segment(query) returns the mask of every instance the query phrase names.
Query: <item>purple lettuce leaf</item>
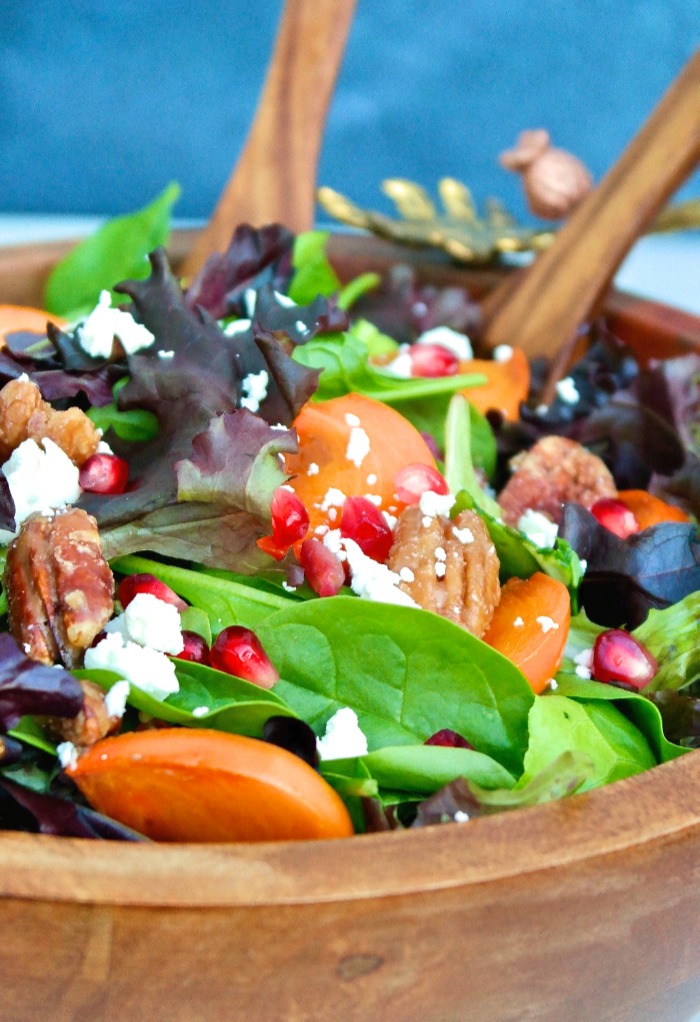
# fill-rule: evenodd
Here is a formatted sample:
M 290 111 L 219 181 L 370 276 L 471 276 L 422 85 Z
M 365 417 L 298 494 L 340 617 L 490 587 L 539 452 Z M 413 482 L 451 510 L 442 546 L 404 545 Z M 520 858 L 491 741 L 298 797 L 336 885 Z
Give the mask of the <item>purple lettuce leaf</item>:
M 700 698 L 696 695 L 667 690 L 648 693 L 648 698 L 655 703 L 661 714 L 664 734 L 671 742 L 691 748 L 700 748 Z
M 666 360 L 650 362 L 649 366 L 641 371 L 631 390 L 639 401 L 662 417 L 678 434 L 685 448 L 696 456 L 700 456 L 700 354 L 691 353 L 686 355 Z
M 5 732 L 16 726 L 23 715 L 47 715 L 59 717 L 75 717 L 83 706 L 83 694 L 80 684 L 69 672 L 59 667 L 47 666 L 27 657 L 10 633 L 0 633 L 0 730 Z
M 589 618 L 596 623 L 611 627 L 625 626 L 632 629 L 644 621 L 650 609 L 661 609 L 700 589 L 700 540 L 695 525 L 688 523 L 663 523 L 635 534 L 623 540 L 598 523 L 592 514 L 578 504 L 565 504 L 559 533 L 588 564 L 579 589 L 579 599 Z
M 15 514 L 15 504 L 9 486 L 9 484 L 1 468 L 0 471 L 0 528 L 14 532 L 16 527 Z
M 32 790 L 0 775 L 0 824 L 3 828 L 59 836 L 114 840 L 143 841 L 148 839 L 85 806 L 57 797 Z
M 31 358 L 21 353 L 14 355 L 6 348 L 0 351 L 0 387 L 26 373 L 33 382 L 37 384 L 45 400 L 52 402 L 76 398 L 82 394 L 91 405 L 102 406 L 112 402 L 112 385 L 119 375 L 112 366 L 106 366 L 92 372 L 67 372 L 56 357 L 48 359 L 44 354 Z
M 249 288 L 257 288 L 263 283 L 269 283 L 277 290 L 284 290 L 291 275 L 292 266 L 291 259 L 295 235 L 279 224 L 271 224 L 256 230 L 246 223 L 237 227 L 227 251 L 213 255 L 207 261 L 186 292 L 186 305 L 193 310 L 199 305 L 217 319 L 233 315 L 245 315 L 244 304 L 244 293 Z
M 337 306 L 335 299 L 320 295 L 307 305 L 289 305 L 279 301 L 272 286 L 264 286 L 257 293 L 253 317 L 253 322 L 266 331 L 273 333 L 285 332 L 294 344 L 303 343 L 320 334 L 337 332 L 347 330 L 351 324 L 347 312 Z
M 649 489 L 652 494 L 670 503 L 679 505 L 682 509 L 700 519 L 700 457 L 688 452 L 681 468 L 671 475 L 652 475 L 649 485 Z

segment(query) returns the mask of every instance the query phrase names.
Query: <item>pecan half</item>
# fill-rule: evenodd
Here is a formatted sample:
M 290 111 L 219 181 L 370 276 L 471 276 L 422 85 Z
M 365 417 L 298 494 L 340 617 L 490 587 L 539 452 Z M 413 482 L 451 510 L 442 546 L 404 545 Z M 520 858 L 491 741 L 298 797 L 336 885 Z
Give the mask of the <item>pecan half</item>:
M 401 576 L 400 588 L 409 595 L 422 607 L 446 617 L 479 637 L 487 628 L 500 597 L 499 562 L 493 543 L 482 521 L 474 511 L 461 511 L 453 521 L 444 516 L 425 516 L 418 505 L 406 509 L 399 517 L 387 565 Z
M 75 465 L 79 467 L 96 451 L 100 438 L 100 433 L 82 409 L 74 408 L 58 412 L 42 398 L 39 388 L 29 380 L 16 379 L 9 382 L 0 390 L 0 463 L 6 461 L 14 450 L 25 440 L 31 438 L 38 442 L 44 438 L 49 438 L 59 446 Z
M 617 490 L 613 477 L 602 460 L 578 443 L 568 438 L 553 435 L 542 438 L 528 451 L 517 455 L 511 462 L 514 473 L 498 497 L 505 523 L 515 526 L 524 512 L 531 508 L 546 515 L 554 522 L 559 523 L 564 502 L 576 502 L 589 509 L 599 498 L 616 496 Z
M 69 508 L 50 515 L 32 514 L 23 524 L 19 534 L 8 549 L 4 578 L 7 594 L 10 631 L 31 658 L 51 665 L 59 658 L 68 667 L 78 666 L 84 653 L 112 615 L 114 586 L 112 574 L 104 557 L 95 520 L 81 509 Z
M 121 716 L 110 716 L 107 707 L 105 692 L 98 684 L 82 680 L 80 684 L 83 691 L 83 707 L 75 718 L 44 717 L 40 720 L 49 734 L 59 740 L 69 741 L 78 747 L 87 747 L 118 730 L 121 722 Z

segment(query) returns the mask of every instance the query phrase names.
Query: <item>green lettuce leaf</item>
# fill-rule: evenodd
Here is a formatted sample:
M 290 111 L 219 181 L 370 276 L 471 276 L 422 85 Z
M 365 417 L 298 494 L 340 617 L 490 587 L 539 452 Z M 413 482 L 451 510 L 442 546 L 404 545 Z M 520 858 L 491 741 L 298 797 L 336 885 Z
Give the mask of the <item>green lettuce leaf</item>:
M 657 660 L 660 669 L 644 691 L 677 690 L 691 684 L 700 678 L 700 592 L 694 592 L 667 608 L 659 610 L 651 609 L 645 622 L 631 632 Z

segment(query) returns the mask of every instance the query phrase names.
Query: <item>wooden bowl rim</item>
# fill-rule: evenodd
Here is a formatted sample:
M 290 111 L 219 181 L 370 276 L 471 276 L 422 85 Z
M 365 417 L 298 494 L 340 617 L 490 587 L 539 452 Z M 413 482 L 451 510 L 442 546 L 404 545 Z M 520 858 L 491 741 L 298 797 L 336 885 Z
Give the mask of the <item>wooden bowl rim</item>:
M 207 907 L 305 904 L 395 897 L 444 889 L 462 889 L 627 853 L 642 846 L 651 851 L 670 842 L 700 841 L 700 751 L 693 751 L 678 759 L 603 788 L 538 807 L 478 819 L 465 824 L 368 835 L 337 841 L 213 845 L 209 844 L 141 844 L 105 842 L 8 832 L 0 833 L 0 895 L 33 900 L 138 906 Z M 1 248 L 0 261 L 10 266 L 14 260 L 58 258 L 71 246 L 69 241 Z M 193 232 L 179 233 L 177 247 L 188 243 Z M 700 320 L 684 314 L 682 319 L 696 331 Z M 390 252 L 391 248 L 366 238 L 372 249 Z

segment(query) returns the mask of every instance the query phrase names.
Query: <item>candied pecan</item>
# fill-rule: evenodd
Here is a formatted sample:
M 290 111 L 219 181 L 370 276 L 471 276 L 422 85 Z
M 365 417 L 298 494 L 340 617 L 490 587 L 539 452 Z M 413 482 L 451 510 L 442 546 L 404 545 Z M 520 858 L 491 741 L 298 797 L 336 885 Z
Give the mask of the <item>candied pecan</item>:
M 4 462 L 21 442 L 29 438 L 39 441 L 46 437 L 56 443 L 78 468 L 96 451 L 100 438 L 100 433 L 85 413 L 76 407 L 63 411 L 55 411 L 48 402 L 44 401 L 37 385 L 28 380 L 17 379 L 9 382 L 0 390 L 0 462 Z
M 68 508 L 50 515 L 34 514 L 25 520 L 18 535 L 8 549 L 4 580 L 7 593 L 10 630 L 29 657 L 51 665 L 59 658 L 68 668 L 80 664 L 84 652 L 109 619 L 113 611 L 114 582 L 110 569 L 104 557 L 95 520 L 81 509 Z
M 602 460 L 578 443 L 568 438 L 552 435 L 540 439 L 529 451 L 518 454 L 511 462 L 514 473 L 498 497 L 505 523 L 515 526 L 523 513 L 529 509 L 538 511 L 557 523 L 561 520 L 563 502 L 579 503 L 588 509 L 601 498 L 616 496 L 617 490 L 613 477 Z
M 110 716 L 107 707 L 105 691 L 98 685 L 84 680 L 79 682 L 83 692 L 83 706 L 77 716 L 72 718 L 45 717 L 40 720 L 51 736 L 59 740 L 68 741 L 79 747 L 87 747 L 119 729 L 121 716 Z
M 417 504 L 404 509 L 397 524 L 393 543 L 387 563 L 402 579 L 398 586 L 422 607 L 446 617 L 478 637 L 487 629 L 500 596 L 499 561 L 490 537 L 482 521 L 474 511 L 461 511 L 453 521 L 444 516 L 425 516 Z

